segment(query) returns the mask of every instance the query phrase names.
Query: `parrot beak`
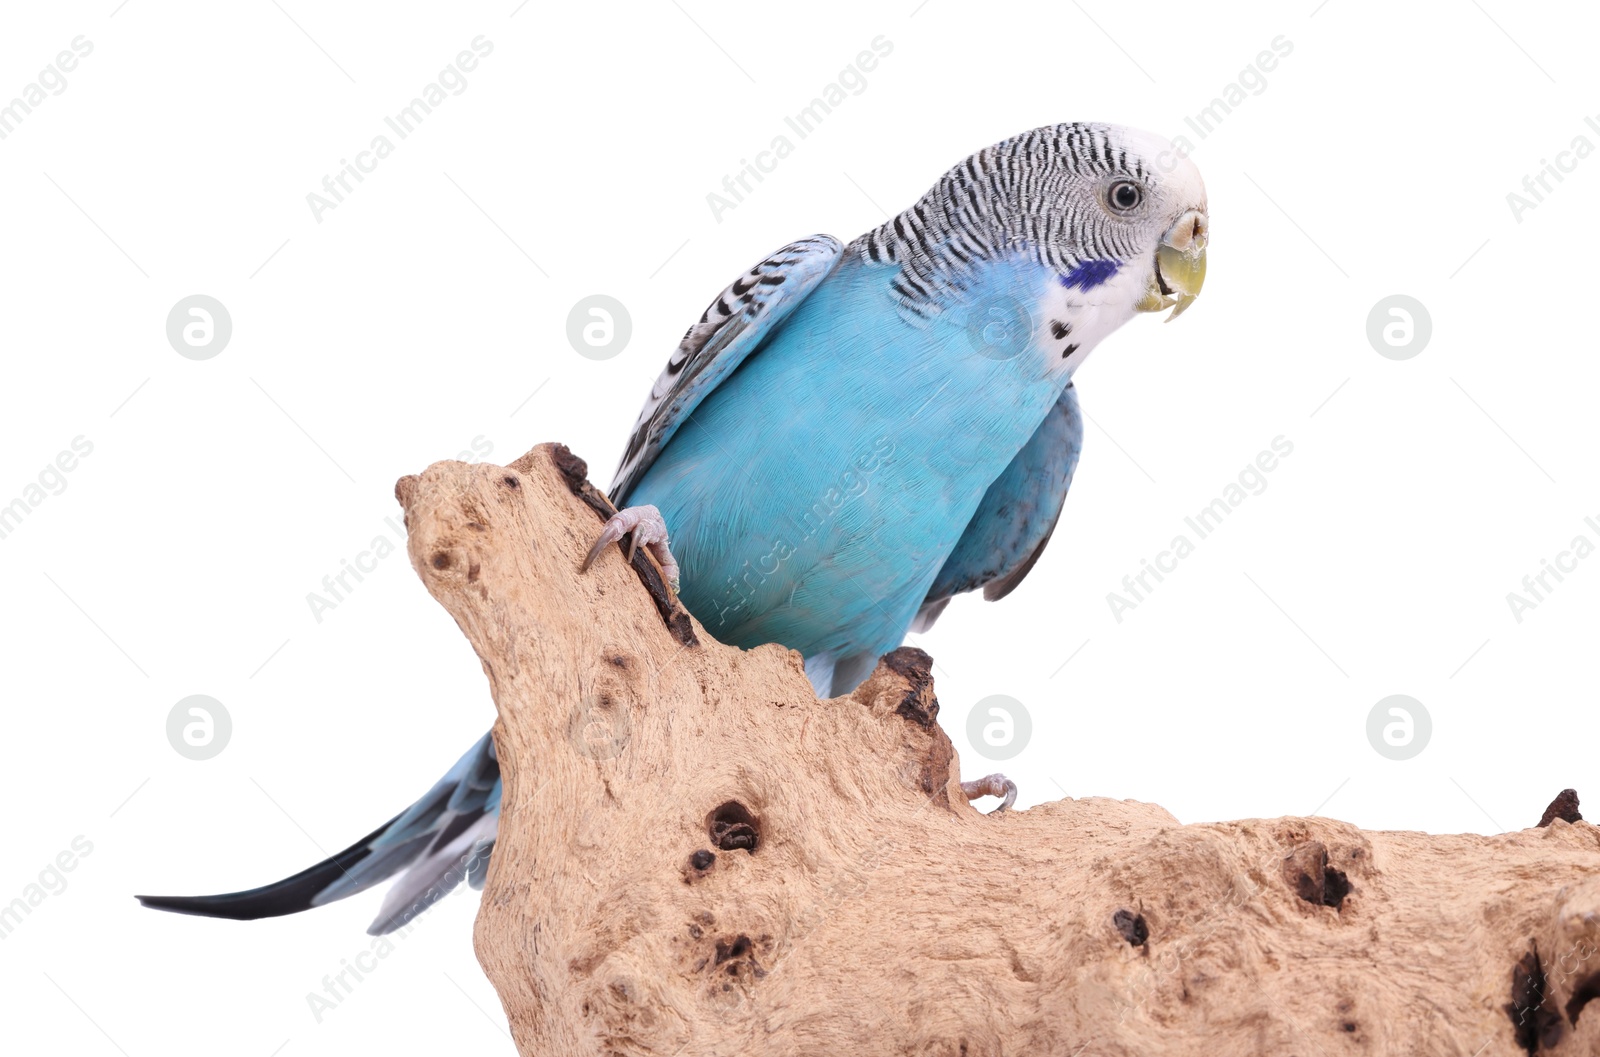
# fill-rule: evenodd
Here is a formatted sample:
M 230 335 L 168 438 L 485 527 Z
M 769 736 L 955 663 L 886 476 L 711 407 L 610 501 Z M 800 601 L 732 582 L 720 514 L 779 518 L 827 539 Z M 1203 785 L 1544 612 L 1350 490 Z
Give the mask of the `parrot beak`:
M 1177 318 L 1198 296 L 1203 285 L 1206 271 L 1205 251 L 1208 240 L 1208 218 L 1202 211 L 1189 211 L 1167 233 L 1157 251 L 1152 283 L 1136 307 L 1140 312 L 1160 311 L 1172 306 L 1173 310 L 1167 321 Z

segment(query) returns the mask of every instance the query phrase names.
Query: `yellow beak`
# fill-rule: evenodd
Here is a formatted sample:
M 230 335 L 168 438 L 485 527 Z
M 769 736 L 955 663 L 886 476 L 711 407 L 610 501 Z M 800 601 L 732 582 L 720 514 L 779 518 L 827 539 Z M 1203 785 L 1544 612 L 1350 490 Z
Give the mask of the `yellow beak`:
M 1184 215 L 1169 231 L 1157 251 L 1153 277 L 1144 297 L 1136 306 L 1139 311 L 1160 311 L 1170 307 L 1174 310 L 1166 321 L 1174 320 L 1199 296 L 1207 272 L 1205 252 L 1208 240 L 1208 222 L 1205 213 L 1192 211 Z

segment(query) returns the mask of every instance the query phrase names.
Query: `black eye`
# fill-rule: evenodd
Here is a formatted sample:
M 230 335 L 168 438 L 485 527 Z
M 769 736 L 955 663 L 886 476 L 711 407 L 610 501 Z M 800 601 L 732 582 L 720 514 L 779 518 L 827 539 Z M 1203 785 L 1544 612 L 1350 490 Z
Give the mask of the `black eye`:
M 1111 206 L 1118 211 L 1123 212 L 1130 211 L 1138 206 L 1142 200 L 1143 192 L 1139 185 L 1130 181 L 1119 181 L 1110 187 L 1107 197 Z

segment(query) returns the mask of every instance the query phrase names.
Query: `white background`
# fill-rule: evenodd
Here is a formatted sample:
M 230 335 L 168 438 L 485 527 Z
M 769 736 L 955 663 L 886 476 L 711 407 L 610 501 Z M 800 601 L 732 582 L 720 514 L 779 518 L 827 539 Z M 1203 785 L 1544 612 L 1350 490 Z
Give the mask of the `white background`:
M 305 997 L 363 949 L 375 897 L 288 919 L 236 924 L 140 910 L 132 892 L 216 892 L 274 880 L 343 846 L 412 801 L 489 725 L 493 710 L 471 649 L 396 552 L 318 623 L 305 596 L 387 529 L 395 478 L 484 443 L 501 463 L 546 439 L 568 442 L 604 486 L 651 380 L 687 325 L 722 286 L 772 248 L 815 231 L 851 238 L 910 203 L 952 163 L 999 138 L 1057 120 L 1109 120 L 1188 137 L 1209 189 L 1213 237 L 1205 296 L 1171 327 L 1142 316 L 1106 342 L 1077 377 L 1089 427 L 1082 464 L 1055 541 L 1023 587 L 999 605 L 963 598 L 919 644 L 934 653 L 944 722 L 971 778 L 996 768 L 968 746 L 965 717 L 988 694 L 1014 696 L 1032 715 L 1032 743 L 1004 765 L 1029 804 L 1070 794 L 1154 800 L 1185 822 L 1319 812 L 1368 827 L 1490 832 L 1530 825 L 1564 785 L 1599 798 L 1593 653 L 1600 560 L 1587 560 L 1519 624 L 1505 597 L 1600 514 L 1592 410 L 1600 369 L 1590 309 L 1598 159 L 1586 159 L 1519 221 L 1505 197 L 1581 134 L 1600 147 L 1592 7 L 1507 3 L 1172 3 L 725 5 L 686 0 L 621 5 L 198 3 L 14 7 L 0 34 L 0 101 L 19 91 L 80 33 L 94 50 L 0 145 L 4 372 L 0 504 L 12 501 L 79 434 L 94 451 L 3 541 L 7 827 L 0 904 L 16 899 L 79 834 L 94 848 L 0 945 L 7 1043 L 30 1036 L 73 1054 L 287 1054 L 513 1050 L 469 942 L 476 895 L 450 897 L 319 1024 Z M 1294 452 L 1147 600 L 1116 622 L 1105 599 L 1280 434 Z M 315 220 L 305 199 L 481 33 L 494 51 L 343 203 Z M 894 51 L 745 201 L 716 220 L 705 199 L 881 34 Z M 166 742 L 166 714 L 188 694 L 214 695 L 232 714 L 233 740 L 215 760 L 185 760 Z M 1394 292 L 1420 298 L 1433 317 L 1432 341 L 1412 360 L 1380 358 L 1365 336 L 1368 310 Z M 1414 695 L 1432 715 L 1433 739 L 1414 760 L 1386 760 L 1367 741 L 1368 711 L 1394 693 Z M 622 355 L 596 363 L 567 344 L 567 312 L 594 292 L 626 304 L 634 334 Z M 169 309 L 198 292 L 228 306 L 234 335 L 214 360 L 180 358 L 164 334 Z M 1294 50 L 1203 140 L 1185 125 L 1282 34 Z

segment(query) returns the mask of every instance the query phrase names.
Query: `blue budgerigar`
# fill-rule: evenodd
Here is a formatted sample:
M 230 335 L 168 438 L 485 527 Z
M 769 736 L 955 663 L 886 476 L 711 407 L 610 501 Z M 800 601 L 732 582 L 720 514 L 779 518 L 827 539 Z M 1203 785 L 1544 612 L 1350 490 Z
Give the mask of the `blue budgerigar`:
M 819 695 L 847 693 L 910 631 L 928 628 L 954 596 L 981 588 L 991 601 L 1011 592 L 1034 565 L 1056 526 L 1083 440 L 1073 373 L 1105 337 L 1141 311 L 1184 310 L 1201 290 L 1209 225 L 1205 189 L 1194 165 L 1160 136 L 1104 124 L 1061 124 L 1032 130 L 978 152 L 954 166 L 915 204 L 847 245 L 822 234 L 788 244 L 738 277 L 689 329 L 653 389 L 628 444 L 610 495 L 622 509 L 607 525 L 589 561 L 629 530 L 679 582 L 682 601 L 713 636 L 743 648 L 774 641 L 800 651 Z M 394 930 L 463 880 L 481 887 L 495 834 L 501 788 L 493 741 L 487 734 L 416 804 L 350 848 L 294 877 L 251 891 L 204 897 L 140 897 L 149 907 L 222 917 L 253 918 L 296 912 L 365 890 L 402 871 L 370 932 Z M 1009 782 L 966 783 L 969 795 L 1002 795 Z

